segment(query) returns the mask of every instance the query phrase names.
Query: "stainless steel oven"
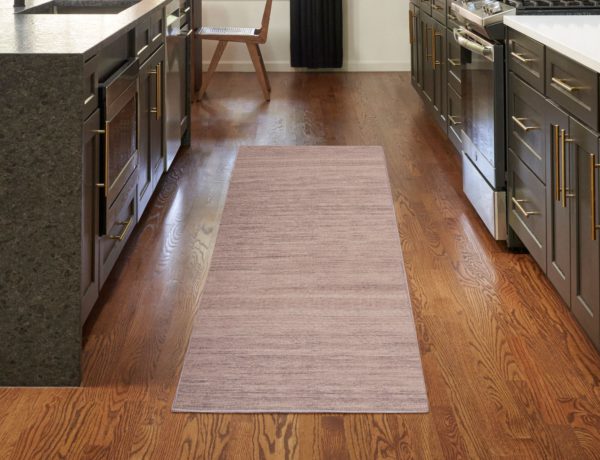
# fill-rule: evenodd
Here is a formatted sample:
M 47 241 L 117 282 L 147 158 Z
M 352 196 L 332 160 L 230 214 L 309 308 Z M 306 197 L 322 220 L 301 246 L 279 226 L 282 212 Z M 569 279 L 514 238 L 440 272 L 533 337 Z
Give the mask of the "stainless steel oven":
M 461 47 L 463 121 L 462 130 L 463 152 L 463 190 L 477 211 L 488 229 L 497 240 L 505 240 L 507 235 L 505 193 L 505 165 L 506 161 L 505 138 L 505 82 L 504 45 L 503 41 L 486 38 L 464 27 L 454 28 L 454 37 Z

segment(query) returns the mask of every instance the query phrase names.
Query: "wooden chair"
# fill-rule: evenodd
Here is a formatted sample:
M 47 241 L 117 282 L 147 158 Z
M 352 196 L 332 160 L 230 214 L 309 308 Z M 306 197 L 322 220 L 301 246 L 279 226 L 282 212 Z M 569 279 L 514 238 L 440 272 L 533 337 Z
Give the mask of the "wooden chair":
M 270 101 L 271 88 L 262 55 L 258 45 L 266 43 L 273 0 L 266 0 L 262 21 L 261 29 L 245 28 L 221 27 L 203 27 L 195 33 L 203 40 L 214 40 L 219 42 L 207 72 L 203 79 L 203 83 L 198 96 L 198 100 L 203 97 L 225 49 L 229 42 L 238 42 L 246 44 L 266 101 Z

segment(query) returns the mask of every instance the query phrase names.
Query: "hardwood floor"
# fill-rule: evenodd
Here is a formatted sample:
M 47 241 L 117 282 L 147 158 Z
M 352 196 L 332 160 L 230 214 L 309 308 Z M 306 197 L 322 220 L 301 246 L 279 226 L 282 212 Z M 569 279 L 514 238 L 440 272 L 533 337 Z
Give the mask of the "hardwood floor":
M 272 74 L 272 103 L 264 103 L 253 74 L 221 74 L 213 81 L 207 99 L 193 107 L 193 146 L 178 157 L 125 251 L 85 329 L 83 388 L 61 389 L 0 389 L 0 458 L 36 459 L 124 458 L 321 459 L 439 458 L 600 459 L 600 357 L 528 254 L 511 253 L 492 240 L 461 192 L 460 161 L 426 114 L 406 74 Z M 238 145 L 258 144 L 384 145 L 386 151 L 431 409 L 430 414 L 344 415 L 225 415 L 173 414 L 170 410 L 217 228 L 220 209 Z

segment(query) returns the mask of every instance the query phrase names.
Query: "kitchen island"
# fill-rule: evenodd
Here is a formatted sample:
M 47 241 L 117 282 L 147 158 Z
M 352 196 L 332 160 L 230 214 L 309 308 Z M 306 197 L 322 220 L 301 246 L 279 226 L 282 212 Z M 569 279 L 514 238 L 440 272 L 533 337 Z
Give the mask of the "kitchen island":
M 88 0 L 27 1 L 24 8 L 13 8 L 11 1 L 1 0 L 0 7 L 0 323 L 0 385 L 52 386 L 81 384 L 82 326 L 98 298 L 101 289 L 149 201 L 163 173 L 169 168 L 179 147 L 189 140 L 189 109 L 193 84 L 191 32 L 200 24 L 199 2 L 155 0 L 92 2 Z
M 600 109 L 599 103 L 600 87 L 600 23 L 597 16 L 518 16 L 504 16 L 504 22 L 507 27 L 507 52 L 509 79 L 507 91 L 508 197 L 509 224 L 544 272 L 594 345 L 600 350 L 600 250 L 599 227 Z

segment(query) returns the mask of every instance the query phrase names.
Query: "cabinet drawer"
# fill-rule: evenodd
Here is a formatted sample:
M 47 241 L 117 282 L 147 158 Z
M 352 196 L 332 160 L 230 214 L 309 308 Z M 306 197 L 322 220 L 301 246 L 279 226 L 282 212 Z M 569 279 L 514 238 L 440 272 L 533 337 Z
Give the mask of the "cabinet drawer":
M 546 60 L 546 95 L 569 112 L 594 129 L 598 129 L 598 74 L 591 70 L 548 48 Z
M 544 90 L 544 46 L 540 43 L 512 29 L 508 29 L 508 48 L 509 70 L 517 74 L 542 94 Z
M 135 32 L 135 56 L 142 62 L 146 60 L 150 56 L 151 52 L 151 32 L 150 17 L 146 16 L 136 25 Z
M 452 11 L 451 6 L 453 2 L 454 1 L 450 0 L 446 2 L 446 4 L 447 26 L 450 33 L 452 33 L 453 29 L 457 27 L 461 27 L 458 19 L 455 13 Z
M 446 26 L 446 0 L 431 0 L 431 11 L 432 17 L 442 24 Z
M 98 60 L 98 56 L 96 54 L 84 62 L 83 96 L 83 103 L 84 107 L 83 112 L 83 118 L 85 119 L 91 115 L 98 107 L 99 102 L 98 95 L 98 87 L 99 81 L 97 69 Z
M 415 3 L 418 5 L 422 12 L 427 13 L 425 14 L 431 15 L 432 11 L 432 0 L 419 0 Z
M 447 94 L 448 98 L 447 106 L 448 110 L 448 136 L 450 140 L 459 152 L 462 150 L 462 144 L 461 131 L 463 118 L 462 111 L 462 100 L 460 95 L 449 85 Z
M 452 30 L 448 29 L 447 32 L 447 74 L 448 85 L 454 89 L 459 94 L 461 94 L 461 47 L 455 39 Z
M 542 183 L 516 155 L 509 147 L 508 152 L 508 186 L 509 190 L 508 205 L 509 224 L 518 236 L 545 273 L 546 269 L 546 213 L 545 188 Z
M 137 174 L 137 170 L 129 179 L 121 192 L 109 210 L 109 217 L 110 225 L 107 225 L 107 232 L 105 236 L 100 237 L 100 281 L 102 286 L 106 280 L 124 247 L 134 228 L 137 221 Z
M 165 39 L 165 15 L 164 8 L 160 8 L 150 14 L 150 41 L 152 52 L 157 49 L 160 45 L 164 43 Z
M 527 165 L 544 184 L 546 183 L 546 147 L 545 142 L 548 137 L 545 124 L 545 115 L 546 99 L 539 93 L 525 83 L 512 72 L 509 78 L 508 101 L 508 138 L 509 146 L 516 155 Z

